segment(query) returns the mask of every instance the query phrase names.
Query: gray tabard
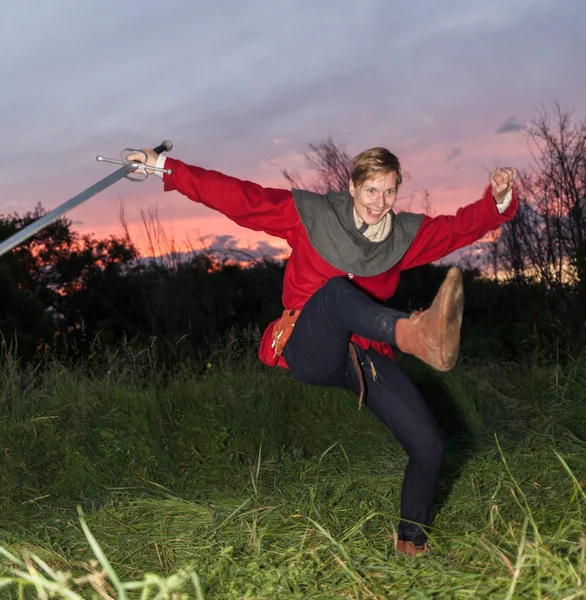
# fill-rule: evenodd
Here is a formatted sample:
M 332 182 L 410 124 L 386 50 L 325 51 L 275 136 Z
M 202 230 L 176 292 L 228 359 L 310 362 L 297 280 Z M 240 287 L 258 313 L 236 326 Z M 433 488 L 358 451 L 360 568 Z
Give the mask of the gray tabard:
M 347 273 L 360 276 L 372 276 L 377 275 L 391 268 L 401 260 L 412 242 L 422 222 L 424 215 L 404 212 L 397 213 L 391 212 L 392 223 L 390 234 L 381 242 L 372 242 L 357 230 L 354 220 L 353 209 L 353 199 L 348 191 L 339 193 L 331 191 L 324 195 L 302 190 L 292 190 L 296 207 L 313 247 L 331 265 Z

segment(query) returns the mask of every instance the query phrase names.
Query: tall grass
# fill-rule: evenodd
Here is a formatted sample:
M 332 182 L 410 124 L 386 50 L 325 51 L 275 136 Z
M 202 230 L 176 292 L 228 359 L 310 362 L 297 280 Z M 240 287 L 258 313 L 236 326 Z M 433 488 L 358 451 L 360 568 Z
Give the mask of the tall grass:
M 393 538 L 398 523 L 400 486 L 406 457 L 389 432 L 348 392 L 299 384 L 285 372 L 266 369 L 233 342 L 202 364 L 179 362 L 171 369 L 161 363 L 153 347 L 137 349 L 127 344 L 115 352 L 97 352 L 84 363 L 68 364 L 48 355 L 37 367 L 22 368 L 10 353 L 4 355 L 0 375 L 0 492 L 1 598 L 431 598 L 586 598 L 586 457 L 586 356 L 561 364 L 463 364 L 447 375 L 438 375 L 411 361 L 405 365 L 424 392 L 448 437 L 448 449 L 435 522 L 430 533 L 433 553 L 413 559 L 396 553 Z

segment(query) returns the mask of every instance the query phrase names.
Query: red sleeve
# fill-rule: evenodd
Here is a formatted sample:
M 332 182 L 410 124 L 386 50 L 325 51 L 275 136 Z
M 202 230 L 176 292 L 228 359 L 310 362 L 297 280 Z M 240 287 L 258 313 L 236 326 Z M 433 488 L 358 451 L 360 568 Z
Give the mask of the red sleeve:
M 454 216 L 441 215 L 433 218 L 426 216 L 421 225 L 401 264 L 401 269 L 407 269 L 436 261 L 456 250 L 474 243 L 484 237 L 488 232 L 497 228 L 514 217 L 518 208 L 518 198 L 514 189 L 511 202 L 503 214 L 499 213 L 492 195 L 492 190 L 489 185 L 484 194 L 483 198 L 469 205 L 459 209 Z
M 176 190 L 193 200 L 220 212 L 241 226 L 258 231 L 264 231 L 270 235 L 291 241 L 294 233 L 300 222 L 291 191 L 282 189 L 264 188 L 257 184 L 227 176 L 219 172 L 185 164 L 179 160 L 168 157 L 165 162 L 165 167 L 174 170 L 172 175 L 164 174 L 164 191 Z

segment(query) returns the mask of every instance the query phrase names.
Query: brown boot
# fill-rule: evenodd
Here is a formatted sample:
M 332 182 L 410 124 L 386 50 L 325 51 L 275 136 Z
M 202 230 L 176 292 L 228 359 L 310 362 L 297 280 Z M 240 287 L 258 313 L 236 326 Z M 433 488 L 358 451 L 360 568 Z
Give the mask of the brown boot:
M 396 340 L 397 346 L 401 351 L 415 356 L 439 371 L 448 371 L 454 367 L 458 357 L 460 341 L 460 332 L 464 304 L 463 285 L 463 279 L 461 271 L 456 267 L 452 267 L 448 273 L 429 309 L 422 312 L 415 312 L 407 319 L 398 319 L 396 326 Z
M 414 544 L 414 542 L 402 540 L 397 540 L 397 544 L 396 547 L 398 551 L 406 555 L 411 556 L 415 556 L 422 553 L 429 553 L 430 551 L 429 543 L 427 541 L 425 544 L 418 546 Z

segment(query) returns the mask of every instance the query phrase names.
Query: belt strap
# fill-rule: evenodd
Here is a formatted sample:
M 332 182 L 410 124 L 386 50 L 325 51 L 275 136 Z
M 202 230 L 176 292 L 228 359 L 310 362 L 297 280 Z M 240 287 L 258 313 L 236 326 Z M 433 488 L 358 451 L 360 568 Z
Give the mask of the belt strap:
M 359 379 L 360 386 L 359 405 L 359 409 L 361 408 L 365 391 L 365 385 L 363 373 L 358 359 L 356 351 L 352 343 L 350 343 L 349 348 L 351 359 L 356 372 Z

